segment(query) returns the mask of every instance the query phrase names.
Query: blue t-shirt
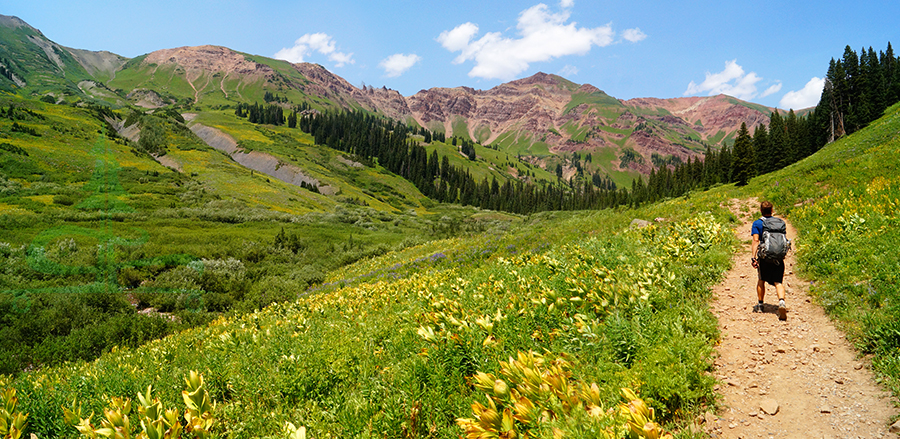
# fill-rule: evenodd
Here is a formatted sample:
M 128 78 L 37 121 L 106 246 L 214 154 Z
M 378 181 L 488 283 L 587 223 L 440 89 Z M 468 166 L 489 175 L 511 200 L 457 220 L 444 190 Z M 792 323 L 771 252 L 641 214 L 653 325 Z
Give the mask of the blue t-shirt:
M 751 235 L 755 234 L 760 236 L 761 238 L 764 226 L 763 219 L 761 218 L 756 220 L 752 223 L 751 231 Z M 769 218 L 772 216 L 767 216 L 769 217 L 765 217 L 765 218 Z

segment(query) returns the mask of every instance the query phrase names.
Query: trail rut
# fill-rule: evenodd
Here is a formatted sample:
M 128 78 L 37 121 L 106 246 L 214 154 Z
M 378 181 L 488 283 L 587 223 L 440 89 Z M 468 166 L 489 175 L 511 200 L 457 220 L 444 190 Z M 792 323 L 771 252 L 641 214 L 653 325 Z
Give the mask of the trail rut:
M 897 438 L 896 434 L 889 432 L 889 419 L 896 411 L 887 392 L 877 386 L 865 361 L 858 359 L 855 351 L 818 305 L 814 304 L 808 294 L 809 284 L 794 274 L 795 260 L 793 251 L 785 261 L 786 302 L 789 310 L 787 321 L 779 321 L 776 314 L 777 297 L 772 286 L 767 285 L 765 313 L 752 313 L 752 307 L 756 302 L 756 270 L 750 266 L 750 230 L 752 221 L 758 217 L 758 201 L 750 200 L 740 203 L 750 207 L 750 214 L 737 211 L 742 222 L 735 232 L 744 246 L 734 257 L 734 266 L 723 282 L 714 288 L 713 312 L 718 316 L 722 337 L 719 345 L 715 373 L 721 383 L 718 389 L 723 398 L 719 414 L 707 414 L 704 424 L 708 433 L 717 438 Z M 788 236 L 796 242 L 797 232 L 788 221 Z

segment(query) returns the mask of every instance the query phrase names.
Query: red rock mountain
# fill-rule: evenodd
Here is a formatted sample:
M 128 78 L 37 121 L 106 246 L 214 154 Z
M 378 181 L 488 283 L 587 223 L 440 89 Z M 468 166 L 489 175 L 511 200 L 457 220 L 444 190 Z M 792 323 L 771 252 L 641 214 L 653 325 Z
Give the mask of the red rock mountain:
M 427 89 L 406 98 L 395 90 L 365 86 L 358 88 L 318 64 L 302 63 L 295 64 L 239 53 L 217 45 L 162 50 L 146 55 L 138 67 L 153 70 L 148 76 L 154 79 L 157 66 L 172 65 L 173 71 L 190 84 L 196 104 L 223 94 L 226 100 L 252 101 L 260 98 L 263 90 L 286 94 L 295 103 L 306 100 L 325 106 L 335 106 L 377 112 L 406 123 L 415 122 L 432 130 L 475 140 L 519 156 L 546 157 L 569 152 L 599 153 L 609 158 L 608 169 L 620 169 L 623 157 L 630 157 L 624 162 L 630 170 L 647 173 L 652 169 L 654 158 L 683 160 L 702 154 L 708 145 L 717 146 L 724 140 L 731 140 L 742 123 L 746 123 L 751 130 L 760 123 L 767 123 L 772 109 L 725 96 L 665 99 L 647 98 L 619 100 L 588 84 L 577 84 L 559 76 L 541 73 L 484 90 L 465 87 Z M 161 86 L 148 80 L 146 88 Z
M 771 109 L 723 95 L 716 96 L 667 99 L 643 98 L 624 101 L 615 99 L 590 84 L 579 85 L 555 75 L 539 73 L 530 77 L 503 84 L 488 90 L 476 90 L 466 87 L 425 89 L 406 99 L 414 118 L 421 125 L 453 135 L 472 138 L 486 144 L 495 144 L 518 153 L 546 151 L 553 153 L 580 151 L 592 152 L 605 148 L 614 148 L 617 156 L 629 147 L 645 159 L 632 162 L 628 166 L 642 172 L 649 172 L 652 155 L 675 156 L 683 160 L 701 154 L 707 144 L 717 147 L 722 140 L 732 139 L 742 123 L 746 123 L 751 132 L 759 124 L 768 122 Z

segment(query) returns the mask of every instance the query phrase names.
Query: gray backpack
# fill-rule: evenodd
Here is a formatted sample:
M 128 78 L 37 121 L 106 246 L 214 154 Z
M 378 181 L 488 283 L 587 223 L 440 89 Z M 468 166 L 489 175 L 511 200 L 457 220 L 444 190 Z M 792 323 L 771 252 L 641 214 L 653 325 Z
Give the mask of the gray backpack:
M 786 224 L 782 219 L 775 217 L 762 218 L 763 224 L 763 228 L 757 253 L 757 258 L 761 260 L 783 260 L 791 248 L 791 241 L 786 238 Z

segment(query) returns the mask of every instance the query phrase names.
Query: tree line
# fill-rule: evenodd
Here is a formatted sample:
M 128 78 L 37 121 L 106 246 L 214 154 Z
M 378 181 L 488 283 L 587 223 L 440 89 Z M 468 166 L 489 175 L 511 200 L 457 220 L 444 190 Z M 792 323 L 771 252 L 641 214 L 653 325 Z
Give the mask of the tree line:
M 876 53 L 871 47 L 856 54 L 848 45 L 841 59 L 830 62 L 823 91 L 818 105 L 801 117 L 791 109 L 787 113 L 777 110 L 771 114 L 769 124 L 756 126 L 752 134 L 743 123 L 732 146 L 723 141 L 717 150 L 708 145 L 703 159 L 693 158 L 683 161 L 675 157 L 652 157 L 656 166 L 646 179 L 636 178 L 629 189 L 619 188 L 608 178 L 594 174 L 591 179 L 562 180 L 559 165 L 557 182 L 528 183 L 518 180 L 475 181 L 467 169 L 450 165 L 448 157 L 440 157 L 435 150 L 429 155 L 424 147 L 409 137 L 414 134 L 423 135 L 425 143 L 446 141 L 443 133 L 433 133 L 423 127 L 411 128 L 401 123 L 360 112 L 329 112 L 322 114 L 302 111 L 299 120 L 296 106 L 288 118 L 288 127 L 297 127 L 314 136 L 316 143 L 356 155 L 362 160 L 380 164 L 388 170 L 409 180 L 426 196 L 439 201 L 521 213 L 529 213 L 546 210 L 593 209 L 628 204 L 636 205 L 682 195 L 689 191 L 729 183 L 746 184 L 750 178 L 780 169 L 814 153 L 833 140 L 862 128 L 881 115 L 887 107 L 900 100 L 900 62 L 889 42 L 886 51 Z M 235 114 L 253 123 L 284 124 L 283 108 L 277 105 L 239 104 Z M 475 144 L 471 140 L 453 137 L 450 142 L 472 161 L 477 160 Z M 638 153 L 625 149 L 622 161 L 643 159 Z M 273 95 L 267 101 L 278 101 Z
M 600 179 L 603 187 L 597 188 L 588 181 L 571 181 L 561 184 L 543 183 L 537 184 L 516 180 L 499 181 L 495 178 L 476 181 L 467 168 L 451 165 L 448 156 L 440 156 L 436 150 L 430 153 L 418 142 L 408 136 L 416 131 L 400 123 L 361 112 L 327 112 L 323 114 L 306 114 L 300 120 L 298 128 L 314 136 L 316 143 L 355 155 L 363 161 L 378 164 L 413 183 L 424 195 L 437 201 L 526 214 L 546 210 L 594 209 L 615 206 L 628 202 L 627 190 L 615 190 L 615 185 Z M 471 141 L 454 138 L 459 148 L 475 149 Z
M 284 110 L 281 106 L 273 104 L 263 105 L 256 103 L 252 104 L 238 103 L 234 114 L 239 117 L 246 117 L 250 123 L 275 125 L 280 126 L 285 124 Z
M 882 115 L 887 108 L 900 100 L 900 58 L 895 55 L 889 42 L 886 50 L 877 54 L 871 47 L 857 53 L 847 46 L 841 59 L 830 61 L 824 88 L 817 107 L 800 117 L 791 109 L 785 114 L 777 110 L 771 114 L 769 124 L 760 124 L 751 132 L 743 123 L 731 147 L 724 142 L 717 151 L 708 146 L 703 160 L 692 159 L 674 166 L 662 166 L 652 171 L 645 185 L 641 179 L 632 184 L 632 203 L 652 202 L 668 197 L 679 196 L 691 190 L 708 188 L 716 184 L 733 183 L 744 186 L 753 177 L 781 169 L 812 154 L 839 137 L 850 134 L 864 127 Z

